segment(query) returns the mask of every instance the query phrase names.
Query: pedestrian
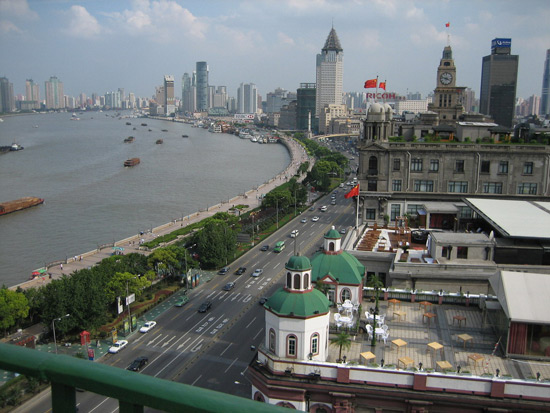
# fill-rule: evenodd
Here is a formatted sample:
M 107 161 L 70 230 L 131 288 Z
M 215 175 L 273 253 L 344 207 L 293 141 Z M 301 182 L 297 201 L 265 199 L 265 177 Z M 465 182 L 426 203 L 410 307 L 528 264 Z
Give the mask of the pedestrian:
M 61 272 L 63 269 L 63 263 L 61 263 L 60 266 Z
M 79 260 L 80 261 L 82 261 L 82 255 L 80 255 Z

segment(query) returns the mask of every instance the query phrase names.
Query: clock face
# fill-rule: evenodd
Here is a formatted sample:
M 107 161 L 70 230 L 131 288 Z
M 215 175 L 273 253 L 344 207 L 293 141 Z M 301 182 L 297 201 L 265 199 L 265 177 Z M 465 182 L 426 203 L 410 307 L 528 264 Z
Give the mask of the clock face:
M 441 74 L 440 79 L 441 84 L 445 85 L 449 85 L 452 82 L 453 78 L 452 74 L 448 72 L 445 72 Z

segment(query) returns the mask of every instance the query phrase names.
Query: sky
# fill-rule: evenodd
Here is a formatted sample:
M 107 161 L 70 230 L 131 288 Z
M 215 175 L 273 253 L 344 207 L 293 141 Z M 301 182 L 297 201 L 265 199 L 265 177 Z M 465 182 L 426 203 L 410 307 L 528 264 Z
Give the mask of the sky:
M 512 38 L 512 54 L 519 55 L 517 97 L 540 96 L 546 50 L 550 48 L 550 0 L 544 0 L 293 0 L 82 0 L 0 0 L 0 76 L 6 76 L 14 86 L 14 93 L 25 93 L 25 79 L 32 79 L 41 86 L 41 98 L 44 98 L 44 81 L 55 75 L 63 82 L 65 95 L 104 93 L 122 88 L 141 97 L 152 97 L 166 74 L 175 76 L 176 96 L 181 96 L 181 79 L 184 72 L 192 73 L 198 60 L 209 64 L 209 85 L 226 86 L 230 96 L 235 96 L 240 83 L 255 83 L 262 98 L 279 87 L 294 92 L 302 82 L 315 83 L 315 57 L 320 52 L 333 26 L 344 50 L 344 92 L 362 92 L 365 80 L 376 77 L 387 82 L 387 90 L 402 95 L 418 91 L 424 97 L 436 88 L 436 72 L 445 46 L 450 42 L 457 71 L 457 86 L 471 87 L 479 98 L 482 57 L 490 54 L 491 39 Z

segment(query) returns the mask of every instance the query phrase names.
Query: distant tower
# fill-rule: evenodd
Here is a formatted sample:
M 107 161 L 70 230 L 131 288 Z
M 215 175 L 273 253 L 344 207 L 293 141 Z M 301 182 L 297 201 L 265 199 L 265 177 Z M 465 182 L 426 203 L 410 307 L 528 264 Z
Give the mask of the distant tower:
M 511 39 L 496 38 L 492 40 L 491 50 L 491 54 L 483 57 L 482 64 L 481 84 L 480 93 L 480 113 L 491 116 L 495 122 L 502 126 L 511 127 L 514 115 L 519 59 L 519 55 L 511 55 Z
M 65 107 L 64 99 L 63 84 L 56 76 L 52 76 L 49 80 L 45 82 L 45 91 L 46 105 L 46 109 L 59 109 Z
M 332 104 L 342 104 L 343 78 L 343 50 L 335 30 L 332 28 L 322 49 L 321 53 L 316 56 L 316 106 L 315 115 L 319 116 L 321 110 L 325 105 Z
M 542 88 L 541 99 L 540 114 L 544 116 L 550 115 L 550 49 L 548 49 L 546 53 L 546 59 L 544 65 L 543 79 Z
M 314 123 L 316 119 L 315 117 L 316 99 L 316 83 L 300 83 L 300 86 L 297 90 L 297 106 L 296 111 L 297 115 L 296 124 L 296 128 L 301 131 L 306 130 L 317 130 L 317 125 Z
M 164 78 L 164 112 L 165 116 L 169 116 L 175 113 L 174 84 L 174 76 L 170 75 L 165 75 Z
M 208 96 L 208 76 L 209 72 L 207 62 L 196 62 L 196 88 L 197 110 L 201 112 L 208 111 L 209 107 Z
M 0 113 L 14 112 L 15 108 L 15 100 L 13 88 L 13 84 L 5 77 L 1 77 L 0 80 Z
M 27 79 L 25 84 L 26 98 L 27 101 L 32 102 L 32 106 L 35 110 L 40 108 L 40 95 L 39 90 L 40 88 L 38 84 L 36 83 L 31 79 Z
M 252 83 L 248 84 L 242 83 L 241 84 L 238 89 L 237 97 L 237 101 L 238 113 L 243 113 L 252 114 L 257 112 L 258 104 L 258 95 L 256 85 Z

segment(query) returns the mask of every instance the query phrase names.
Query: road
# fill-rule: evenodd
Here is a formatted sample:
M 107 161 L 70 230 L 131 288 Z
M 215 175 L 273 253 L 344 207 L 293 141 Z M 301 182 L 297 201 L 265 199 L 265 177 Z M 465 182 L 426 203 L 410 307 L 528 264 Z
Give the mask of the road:
M 99 362 L 125 369 L 138 356 L 148 356 L 149 362 L 139 373 L 250 398 L 251 390 L 245 371 L 254 354 L 250 346 L 257 346 L 264 341 L 264 310 L 258 300 L 263 296 L 269 296 L 282 285 L 281 280 L 287 260 L 297 252 L 310 258 L 322 246 L 324 234 L 334 225 L 338 231 L 343 228 L 349 229 L 355 222 L 355 203 L 350 199 L 344 199 L 344 194 L 350 187 L 337 189 L 336 205 L 331 205 L 330 196 L 318 201 L 313 211 L 309 210 L 302 214 L 231 264 L 231 270 L 225 275 L 219 276 L 189 293 L 190 300 L 183 308 L 171 306 L 155 318 L 157 326 L 146 334 L 136 333 L 130 337 L 128 346 L 119 353 L 106 355 Z M 114 412 L 118 410 L 118 402 L 89 392 L 77 392 L 78 412 Z M 28 403 L 22 411 L 45 412 L 50 410 L 51 402 L 49 394 L 44 394 L 32 404 Z M 212 300 L 213 306 L 207 313 L 198 313 L 198 307 L 206 300 Z M 274 253 L 271 249 L 276 242 L 283 240 L 288 246 L 280 253 Z M 232 291 L 223 291 L 223 286 L 230 281 L 237 283 Z M 265 271 L 256 279 L 249 275 L 258 267 Z M 248 270 L 239 277 L 233 273 L 242 265 Z M 295 229 L 299 230 L 299 237 L 290 238 L 289 233 Z M 270 244 L 270 251 L 260 252 L 261 245 Z M 327 205 L 327 212 L 319 212 L 320 205 Z M 178 296 L 172 296 L 169 302 L 175 302 Z M 311 220 L 314 216 L 320 217 L 316 223 Z M 301 223 L 303 217 L 307 222 Z

